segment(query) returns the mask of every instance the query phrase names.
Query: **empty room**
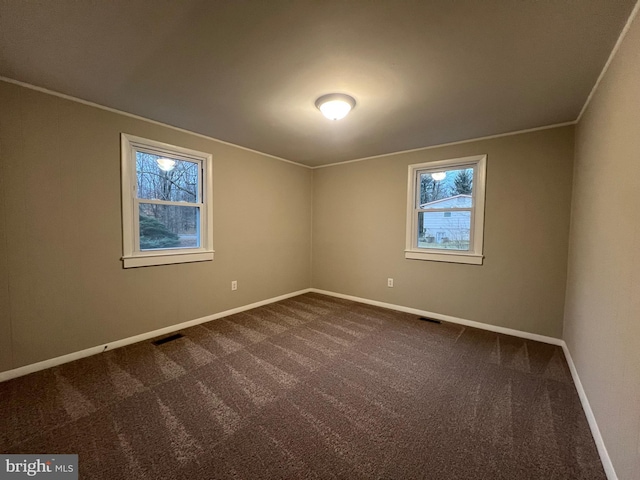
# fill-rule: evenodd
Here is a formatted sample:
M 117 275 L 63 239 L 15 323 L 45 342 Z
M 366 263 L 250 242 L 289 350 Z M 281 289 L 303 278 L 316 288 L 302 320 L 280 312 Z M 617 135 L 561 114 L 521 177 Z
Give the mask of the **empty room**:
M 638 0 L 243 0 L 55 0 L 0 0 L 0 478 L 129 479 L 549 479 L 640 480 L 640 17 Z

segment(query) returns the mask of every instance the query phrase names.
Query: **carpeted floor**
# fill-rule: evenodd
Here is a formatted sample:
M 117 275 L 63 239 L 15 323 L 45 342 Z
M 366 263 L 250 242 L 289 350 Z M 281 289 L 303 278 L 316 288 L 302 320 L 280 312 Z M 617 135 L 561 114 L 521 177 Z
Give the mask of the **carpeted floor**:
M 0 384 L 0 453 L 78 453 L 81 479 L 224 479 L 228 478 L 453 479 L 606 479 L 561 348 L 448 323 L 440 325 L 417 320 L 415 316 L 316 294 L 307 294 L 181 331 L 185 337 L 156 347 L 149 340 Z

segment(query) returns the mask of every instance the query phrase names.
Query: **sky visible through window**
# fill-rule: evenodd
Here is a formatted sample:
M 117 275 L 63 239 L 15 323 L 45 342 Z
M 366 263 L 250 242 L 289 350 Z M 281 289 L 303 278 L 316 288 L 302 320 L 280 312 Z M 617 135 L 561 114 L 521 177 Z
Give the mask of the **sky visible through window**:
M 471 195 L 473 187 L 473 169 L 442 170 L 442 172 L 420 173 L 420 195 L 417 203 L 422 204 L 462 194 Z M 436 180 L 438 174 L 445 175 L 444 179 Z
M 137 195 L 140 200 L 139 215 L 140 250 L 175 248 L 199 248 L 199 207 L 191 204 L 199 203 L 200 187 L 200 167 L 198 163 L 150 154 L 143 152 L 136 152 Z M 155 200 L 179 203 L 179 206 L 146 202 L 145 200 Z
M 470 243 L 471 212 L 473 184 L 473 169 L 464 169 L 444 170 L 440 172 L 426 172 L 420 173 L 420 189 L 416 200 L 419 207 L 428 209 L 469 208 L 469 210 L 462 210 L 423 212 L 418 212 L 418 247 L 428 249 L 469 250 Z

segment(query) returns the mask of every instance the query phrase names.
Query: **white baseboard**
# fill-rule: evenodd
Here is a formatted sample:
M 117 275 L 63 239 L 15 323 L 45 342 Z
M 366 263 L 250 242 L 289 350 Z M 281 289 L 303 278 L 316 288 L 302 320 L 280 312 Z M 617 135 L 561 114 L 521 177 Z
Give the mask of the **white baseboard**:
M 119 340 L 111 342 L 36 363 L 24 366 L 11 370 L 0 372 L 0 382 L 12 379 L 79 359 L 142 341 L 167 334 L 190 327 L 238 313 L 265 305 L 310 292 L 312 289 L 304 289 L 275 297 L 192 320 Z
M 312 288 L 312 292 L 372 305 L 413 314 L 444 321 L 504 334 L 541 342 L 561 346 L 565 343 L 562 339 L 522 331 L 493 325 L 446 315 L 394 304 L 387 303 L 369 299 Z
M 608 480 L 618 480 L 618 478 L 607 450 L 595 417 L 580 379 L 568 347 L 563 340 L 562 347 L 576 388 L 592 434 Z

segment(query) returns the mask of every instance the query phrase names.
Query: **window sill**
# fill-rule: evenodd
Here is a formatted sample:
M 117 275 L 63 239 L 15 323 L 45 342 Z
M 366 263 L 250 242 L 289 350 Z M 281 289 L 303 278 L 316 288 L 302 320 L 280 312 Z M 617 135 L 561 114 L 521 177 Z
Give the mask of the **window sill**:
M 405 250 L 405 258 L 407 259 L 457 263 L 477 265 L 482 265 L 484 256 L 479 254 L 452 252 L 434 252 L 432 251 L 428 252 L 412 250 Z
M 123 268 L 131 268 L 148 266 L 198 262 L 207 261 L 212 261 L 214 258 L 214 250 L 210 251 L 204 251 L 189 253 L 173 253 L 169 254 L 165 253 L 155 254 L 150 254 L 135 256 L 123 257 Z

